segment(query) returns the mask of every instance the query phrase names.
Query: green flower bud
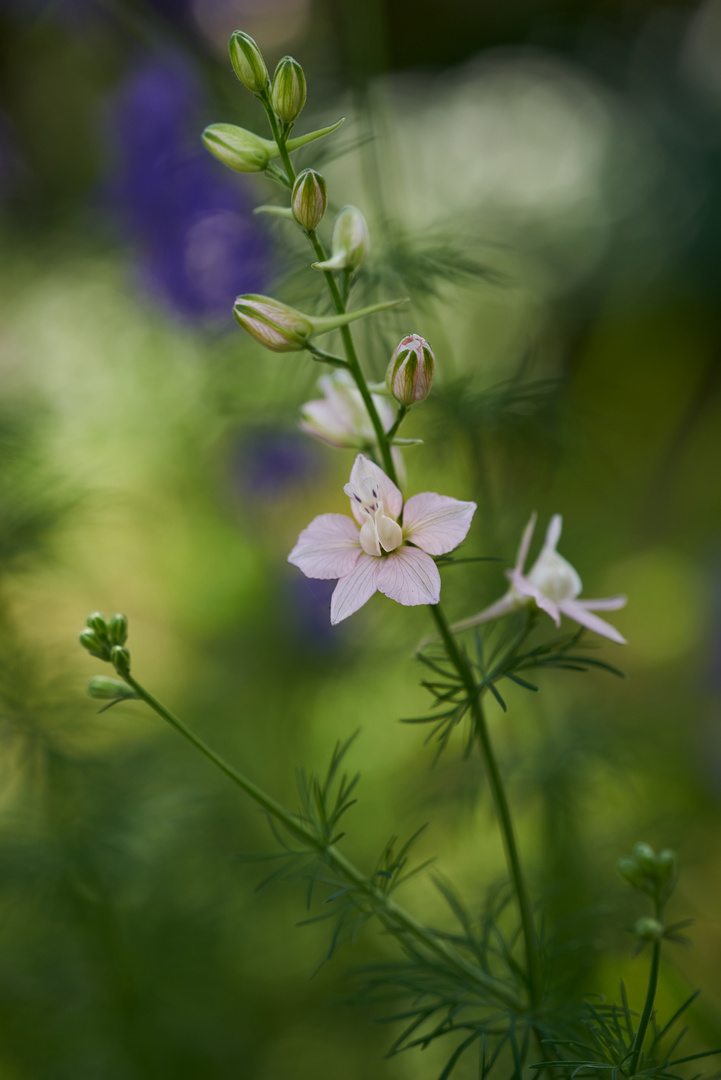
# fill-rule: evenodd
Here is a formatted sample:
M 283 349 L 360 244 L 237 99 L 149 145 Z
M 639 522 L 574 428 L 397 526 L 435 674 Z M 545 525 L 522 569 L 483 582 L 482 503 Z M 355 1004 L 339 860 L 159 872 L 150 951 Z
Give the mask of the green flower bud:
M 306 169 L 298 175 L 292 190 L 291 204 L 293 214 L 297 222 L 309 231 L 315 229 L 322 219 L 327 205 L 327 192 L 326 181 L 322 175 L 311 169 Z
M 405 298 L 376 304 L 355 311 L 328 317 L 311 317 L 270 297 L 257 294 L 247 294 L 237 297 L 233 310 L 236 320 L 261 344 L 275 352 L 300 351 L 307 346 L 314 335 L 323 334 L 366 316 L 389 308 L 405 302 Z
M 627 856 L 619 859 L 617 863 L 617 867 L 622 876 L 632 885 L 639 888 L 643 887 L 644 881 L 644 875 L 635 859 Z
M 92 612 L 87 619 L 87 626 L 93 630 L 102 640 L 107 634 L 108 630 L 106 621 L 102 614 L 98 612 Z
M 237 298 L 233 310 L 234 316 L 243 328 L 261 344 L 275 352 L 294 351 L 302 350 L 309 341 L 313 332 L 313 325 L 310 319 L 295 309 L 271 298 L 256 294 L 248 294 Z
M 93 698 L 101 700 L 114 700 L 120 698 L 135 698 L 138 696 L 124 682 L 104 676 L 97 676 L 90 679 L 88 683 L 88 693 Z
M 91 655 L 103 660 L 108 660 L 110 655 L 109 647 L 107 643 L 99 638 L 95 632 L 89 628 L 84 628 L 79 635 L 79 640 L 82 647 L 86 649 Z
M 657 874 L 660 880 L 664 883 L 669 880 L 675 875 L 676 869 L 676 853 L 669 849 L 663 849 L 656 858 Z
M 213 156 L 230 168 L 241 173 L 263 172 L 268 166 L 271 155 L 267 141 L 245 129 L 227 123 L 217 123 L 206 127 L 202 136 L 203 143 Z
M 633 854 L 642 871 L 649 877 L 654 878 L 657 876 L 657 866 L 655 853 L 651 847 L 647 844 L 640 842 L 634 845 Z
M 285 56 L 279 61 L 274 74 L 271 94 L 272 108 L 280 120 L 287 124 L 293 123 L 301 113 L 306 100 L 306 79 L 302 68 L 298 62 L 290 56 Z
M 636 922 L 634 926 L 634 934 L 644 941 L 658 941 L 663 937 L 664 929 L 663 925 L 656 919 L 649 917 L 641 917 Z
M 110 658 L 118 674 L 123 675 L 129 674 L 130 670 L 130 654 L 127 649 L 118 645 L 114 645 L 110 652 Z
M 434 355 L 428 343 L 420 335 L 413 334 L 404 338 L 397 347 L 389 364 L 386 379 L 388 389 L 399 403 L 407 407 L 425 399 L 430 392 L 433 380 L 435 361 Z
M 229 40 L 229 50 L 231 62 L 236 75 L 240 82 L 253 93 L 262 93 L 269 87 L 269 78 L 267 68 L 261 52 L 253 38 L 241 31 L 234 31 Z
M 108 625 L 108 630 L 111 643 L 117 645 L 124 645 L 127 638 L 127 617 L 121 613 L 116 613 L 111 618 Z
M 328 260 L 312 264 L 314 269 L 353 272 L 362 264 L 369 250 L 369 234 L 365 218 L 357 208 L 347 205 L 342 208 L 337 215 L 334 223 L 331 243 L 332 255 Z

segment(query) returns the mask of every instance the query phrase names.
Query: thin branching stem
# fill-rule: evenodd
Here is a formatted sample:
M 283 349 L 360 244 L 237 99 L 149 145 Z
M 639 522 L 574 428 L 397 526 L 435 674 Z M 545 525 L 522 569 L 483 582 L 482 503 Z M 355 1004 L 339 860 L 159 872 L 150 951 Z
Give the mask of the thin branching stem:
M 373 426 L 384 470 L 391 480 L 397 485 L 398 481 L 391 451 L 390 441 L 385 431 L 361 368 L 349 326 L 342 326 L 340 330 L 347 359 L 348 368 L 361 395 L 365 408 Z M 272 134 L 278 148 L 291 188 L 297 177 L 286 146 L 286 139 L 280 132 L 272 107 L 266 97 L 261 99 L 267 114 Z M 326 270 L 322 273 L 337 315 L 346 314 L 346 304 L 336 282 L 333 272 Z M 327 254 L 323 245 L 315 230 L 304 230 L 313 249 L 317 261 L 326 262 Z
M 495 807 L 502 833 L 509 871 L 513 882 L 522 925 L 525 948 L 530 1004 L 534 1005 L 539 1001 L 541 990 L 540 959 L 530 900 L 522 869 L 511 813 L 481 702 L 479 690 L 469 663 L 459 648 L 440 604 L 429 606 L 450 661 L 454 666 L 466 690 L 473 715 L 475 729 L 488 775 Z
M 513 1011 L 519 1006 L 514 998 L 497 980 L 483 972 L 448 945 L 401 907 L 331 844 L 320 837 L 297 816 L 284 807 L 225 760 L 141 685 L 129 672 L 123 678 L 141 700 L 180 734 L 273 818 L 278 821 L 294 836 L 310 849 L 318 853 L 328 865 L 369 902 L 374 913 L 388 931 L 411 939 L 422 948 L 439 958 L 465 980 L 470 980 Z

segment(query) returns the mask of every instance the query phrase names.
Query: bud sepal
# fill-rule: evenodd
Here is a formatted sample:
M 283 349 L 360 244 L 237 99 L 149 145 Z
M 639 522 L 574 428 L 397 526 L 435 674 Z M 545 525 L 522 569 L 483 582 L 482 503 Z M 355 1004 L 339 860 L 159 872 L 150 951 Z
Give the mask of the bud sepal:
M 275 141 L 265 139 L 246 129 L 228 123 L 215 123 L 205 128 L 202 135 L 203 143 L 210 153 L 229 168 L 242 173 L 262 172 L 269 167 L 271 160 L 280 156 L 280 151 Z M 333 132 L 343 123 L 344 117 L 334 124 L 287 141 L 285 145 L 288 153 Z

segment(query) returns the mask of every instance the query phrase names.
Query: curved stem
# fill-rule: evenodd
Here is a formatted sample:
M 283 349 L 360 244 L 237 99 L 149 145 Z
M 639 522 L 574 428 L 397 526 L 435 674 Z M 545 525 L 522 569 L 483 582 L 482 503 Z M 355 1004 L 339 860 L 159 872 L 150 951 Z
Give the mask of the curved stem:
M 521 865 L 510 809 L 490 737 L 477 685 L 468 662 L 459 648 L 440 605 L 429 605 L 429 609 L 438 629 L 449 659 L 455 668 L 466 690 L 472 711 L 475 728 L 490 783 L 494 804 L 501 828 L 508 867 L 513 883 L 521 920 L 525 949 L 530 1003 L 534 1005 L 539 1000 L 541 992 L 540 959 L 530 900 Z
M 658 981 L 660 963 L 661 941 L 654 941 L 646 998 L 642 1013 L 632 1047 L 627 1074 L 632 1077 L 636 1072 L 644 1040 L 653 1010 Z
M 517 1009 L 517 1002 L 497 981 L 477 968 L 453 948 L 445 944 L 381 890 L 332 845 L 328 844 L 298 818 L 236 769 L 217 753 L 128 673 L 122 677 L 141 700 L 170 725 L 252 799 L 303 843 L 323 857 L 331 868 L 337 872 L 370 902 L 376 915 L 388 930 L 403 933 L 448 964 L 461 977 L 472 980 L 509 1008 Z

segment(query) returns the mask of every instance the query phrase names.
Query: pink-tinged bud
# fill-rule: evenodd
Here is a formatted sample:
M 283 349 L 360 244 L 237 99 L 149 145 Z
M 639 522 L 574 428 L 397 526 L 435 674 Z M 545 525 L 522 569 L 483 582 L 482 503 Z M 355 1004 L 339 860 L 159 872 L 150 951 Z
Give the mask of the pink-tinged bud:
M 306 79 L 301 65 L 291 56 L 285 56 L 279 61 L 274 74 L 271 93 L 272 109 L 283 123 L 293 123 L 301 113 L 306 100 Z
M 244 129 L 230 124 L 219 123 L 207 126 L 202 135 L 203 143 L 213 156 L 235 171 L 247 173 L 264 171 L 268 166 L 271 155 L 268 141 Z
M 236 75 L 241 83 L 253 93 L 261 94 L 269 88 L 269 78 L 267 68 L 261 52 L 257 44 L 252 37 L 241 31 L 234 31 L 229 40 L 229 52 L 232 65 Z
M 233 310 L 234 316 L 243 328 L 261 344 L 274 352 L 297 351 L 302 350 L 309 341 L 313 333 L 313 323 L 300 312 L 293 308 L 269 297 L 254 294 L 237 297 Z
M 299 174 L 293 186 L 291 202 L 293 214 L 297 222 L 309 231 L 315 229 L 323 218 L 327 204 L 327 188 L 325 179 L 322 175 L 311 169 L 307 169 Z
M 363 215 L 355 206 L 347 205 L 338 212 L 333 227 L 331 247 L 332 251 L 331 258 L 326 261 L 312 264 L 315 269 L 353 272 L 362 264 L 369 250 L 369 236 L 367 224 Z
M 433 380 L 435 363 L 434 355 L 428 343 L 420 335 L 413 334 L 404 338 L 397 347 L 389 364 L 386 380 L 388 389 L 399 403 L 407 407 L 413 404 L 424 400 L 430 392 Z

